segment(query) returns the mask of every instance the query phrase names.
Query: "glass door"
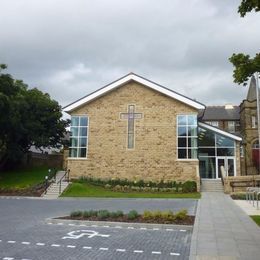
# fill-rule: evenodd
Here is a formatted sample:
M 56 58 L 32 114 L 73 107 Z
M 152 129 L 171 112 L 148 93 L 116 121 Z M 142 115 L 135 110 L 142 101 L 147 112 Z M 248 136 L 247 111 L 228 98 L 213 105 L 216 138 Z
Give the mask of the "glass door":
M 235 169 L 234 158 L 226 157 L 217 157 L 217 178 L 221 178 L 221 168 L 223 167 L 225 177 L 226 176 L 235 176 Z

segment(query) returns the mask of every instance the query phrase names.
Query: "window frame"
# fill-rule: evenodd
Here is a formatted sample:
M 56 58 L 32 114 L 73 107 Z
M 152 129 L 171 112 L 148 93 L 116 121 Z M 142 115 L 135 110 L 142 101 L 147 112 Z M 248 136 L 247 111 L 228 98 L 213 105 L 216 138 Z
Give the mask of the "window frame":
M 72 133 L 71 130 L 72 127 L 74 127 L 78 129 L 77 131 L 77 135 L 73 136 L 74 135 L 70 135 L 70 139 L 69 154 L 69 159 L 80 160 L 88 159 L 87 158 L 88 152 L 89 134 L 89 127 L 90 123 L 89 116 L 85 114 L 79 114 L 71 116 L 71 123 L 73 117 L 78 117 L 79 119 L 78 119 L 79 121 L 77 126 L 70 126 L 70 133 Z M 81 126 L 80 121 L 80 117 L 81 118 L 83 117 L 87 118 L 87 125 L 85 125 Z M 85 138 L 86 140 L 86 146 L 79 146 L 80 138 Z M 86 136 L 80 135 L 80 128 L 86 128 Z M 79 156 L 80 150 L 81 149 L 85 149 L 86 151 L 86 155 L 82 157 Z M 71 143 L 72 138 L 77 138 L 77 146 L 72 146 L 72 141 Z M 77 151 L 77 156 L 71 156 L 71 149 L 76 149 Z
M 198 125 L 197 114 L 177 114 L 176 119 L 176 152 L 177 150 L 176 155 L 177 160 L 184 161 L 198 160 Z M 189 135 L 189 128 L 192 128 L 190 127 L 195 127 L 196 131 L 196 135 Z M 186 156 L 186 158 L 180 158 L 179 155 L 179 151 L 181 150 L 185 150 Z M 185 139 L 186 144 L 184 148 L 184 145 L 183 147 L 179 146 L 179 138 L 181 139 Z M 184 135 L 179 135 L 179 128 L 183 128 L 185 127 L 186 129 L 186 134 Z M 189 120 L 188 117 L 190 116 L 194 116 L 195 118 L 195 124 L 189 124 Z M 179 124 L 179 117 L 181 117 L 185 116 L 185 125 L 183 124 Z M 195 140 L 196 146 L 189 146 L 189 139 L 192 144 L 192 140 Z M 195 150 L 195 157 L 192 157 L 192 150 Z M 191 156 L 189 159 L 189 154 L 191 154 Z

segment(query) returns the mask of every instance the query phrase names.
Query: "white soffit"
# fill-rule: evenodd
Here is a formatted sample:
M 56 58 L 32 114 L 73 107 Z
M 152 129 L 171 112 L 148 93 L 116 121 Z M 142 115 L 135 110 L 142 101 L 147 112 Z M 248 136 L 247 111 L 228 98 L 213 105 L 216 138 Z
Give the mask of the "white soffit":
M 242 141 L 242 138 L 233 134 L 227 132 L 220 129 L 204 123 L 200 122 L 199 121 L 198 126 L 200 126 L 207 129 L 220 134 L 224 136 L 228 137 L 237 141 Z
M 109 84 L 102 88 L 84 97 L 73 103 L 72 103 L 62 109 L 66 112 L 69 112 L 84 104 L 85 104 L 101 96 L 106 94 L 108 92 L 119 87 L 124 84 L 132 80 L 159 92 L 177 100 L 188 105 L 197 109 L 205 109 L 204 105 L 196 101 L 184 96 L 164 87 L 157 84 L 144 78 L 132 73 L 130 73 L 122 78 Z

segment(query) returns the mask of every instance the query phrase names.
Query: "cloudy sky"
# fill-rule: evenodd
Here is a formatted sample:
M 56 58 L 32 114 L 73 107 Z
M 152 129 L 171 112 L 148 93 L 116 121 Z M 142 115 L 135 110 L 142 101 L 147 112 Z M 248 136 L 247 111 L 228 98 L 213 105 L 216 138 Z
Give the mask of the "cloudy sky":
M 0 63 L 8 64 L 8 72 L 16 78 L 21 79 L 31 87 L 37 87 L 42 91 L 47 92 L 63 106 L 115 80 L 130 72 L 134 72 L 158 83 L 197 100 L 207 105 L 222 105 L 226 103 L 239 104 L 246 94 L 246 88 L 233 83 L 232 73 L 233 69 L 228 59 L 233 53 L 243 52 L 252 55 L 259 52 L 260 36 L 260 14 L 251 13 L 241 19 L 237 11 L 240 0 L 136 0 L 0 0 Z

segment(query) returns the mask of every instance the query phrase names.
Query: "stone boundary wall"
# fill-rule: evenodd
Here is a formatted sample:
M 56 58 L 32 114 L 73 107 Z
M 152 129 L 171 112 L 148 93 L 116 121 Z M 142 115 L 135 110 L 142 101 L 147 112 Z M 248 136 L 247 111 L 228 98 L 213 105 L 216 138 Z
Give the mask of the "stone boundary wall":
M 251 175 L 249 176 L 243 176 L 225 177 L 224 180 L 224 192 L 227 193 L 232 193 L 232 189 L 231 182 L 235 182 L 239 185 L 244 182 L 245 182 L 245 186 L 243 187 L 236 187 L 234 188 L 234 192 L 245 192 L 247 186 L 255 186 L 257 183 L 258 181 L 260 184 L 260 175 Z M 250 182 L 248 183 L 246 185 L 246 182 Z
M 53 168 L 62 169 L 63 167 L 63 154 L 45 154 L 30 152 L 25 157 L 23 161 L 23 164 L 27 166 L 37 167 L 40 166 L 48 166 L 49 168 Z

